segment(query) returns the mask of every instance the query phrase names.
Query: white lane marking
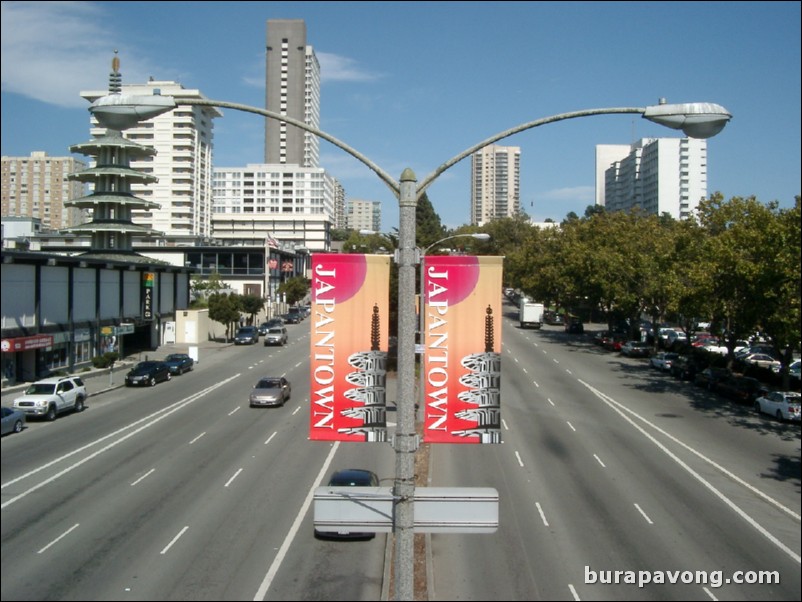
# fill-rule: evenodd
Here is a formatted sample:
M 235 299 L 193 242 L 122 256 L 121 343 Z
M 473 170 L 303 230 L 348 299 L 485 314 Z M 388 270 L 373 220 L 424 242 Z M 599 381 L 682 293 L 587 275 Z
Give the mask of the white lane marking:
M 547 400 L 551 405 L 556 407 L 553 401 L 549 398 L 547 398 Z
M 539 502 L 536 502 L 536 506 L 542 521 L 544 524 L 548 528 L 549 524 L 546 518 L 543 510 Z
M 572 425 L 570 421 L 566 421 L 569 427 L 575 432 L 576 432 L 576 428 Z
M 784 544 L 769 532 L 743 510 L 706 480 L 649 433 L 623 413 L 625 411 L 633 415 L 656 430 L 664 434 L 701 458 L 718 467 L 714 462 L 666 433 L 650 422 L 580 379 L 579 382 L 592 392 L 640 432 L 693 477 L 697 480 L 737 514 L 771 542 L 798 563 L 802 563 L 802 557 Z M 784 507 L 741 480 L 736 479 L 741 483 L 765 499 L 771 501 L 780 508 Z M 722 471 L 729 476 L 736 477 L 721 467 Z
M 509 431 L 509 428 L 505 420 L 502 417 L 502 424 L 505 430 Z
M 602 461 L 597 454 L 593 454 L 595 459 L 597 460 L 602 467 L 606 468 L 605 464 Z
M 516 451 L 515 454 L 519 464 L 522 467 L 524 467 L 524 464 L 520 455 L 518 451 Z
M 132 487 L 136 485 L 154 472 L 155 472 L 155 468 L 153 468 L 130 484 Z
M 718 598 L 706 587 L 703 587 L 703 589 L 710 599 L 714 601 L 714 602 L 718 602 Z
M 36 554 L 41 554 L 49 548 L 55 544 L 79 526 L 79 523 L 77 523 L 62 534 L 42 548 Z
M 533 381 L 533 384 L 537 387 L 539 388 L 539 383 L 538 385 L 537 381 Z
M 16 502 L 37 490 L 54 481 L 126 440 L 153 425 L 177 411 L 210 393 L 232 380 L 238 378 L 241 374 L 237 374 L 193 395 L 173 404 L 167 408 L 154 413 L 127 426 L 111 434 L 118 434 L 144 421 L 148 422 L 77 462 L 1 504 L 0 508 L 4 508 Z M 16 478 L 3 485 L 4 487 L 28 477 L 53 464 L 112 436 L 108 435 L 90 444 Z
M 240 410 L 241 406 L 237 406 L 237 407 L 232 410 L 232 411 L 228 413 L 228 416 L 230 416 L 234 414 L 236 412 Z
M 239 468 L 231 478 L 225 483 L 224 487 L 226 487 L 227 488 L 242 471 L 244 469 L 240 468 Z
M 266 445 L 275 437 L 277 433 L 275 432 L 273 432 L 270 436 L 264 443 Z
M 569 590 L 570 590 L 574 600 L 578 602 L 581 600 L 573 585 L 572 584 L 568 584 Z
M 301 411 L 302 408 L 299 405 L 292 413 L 292 415 L 294 415 Z
M 188 526 L 184 526 L 178 534 L 169 542 L 165 548 L 161 550 L 160 554 L 162 555 L 166 554 L 166 553 L 189 528 Z
M 206 434 L 206 432 L 202 432 L 204 433 L 201 433 L 196 437 L 189 442 L 189 445 L 192 445 Z
M 649 524 L 654 524 L 653 522 L 637 503 L 633 503 L 635 507 Z
M 308 510 L 314 498 L 314 492 L 321 482 L 330 465 L 339 446 L 339 440 L 333 446 L 321 469 L 313 486 L 310 490 L 281 546 L 268 571 L 253 598 L 254 601 L 263 600 L 285 557 L 291 543 L 299 529 Z

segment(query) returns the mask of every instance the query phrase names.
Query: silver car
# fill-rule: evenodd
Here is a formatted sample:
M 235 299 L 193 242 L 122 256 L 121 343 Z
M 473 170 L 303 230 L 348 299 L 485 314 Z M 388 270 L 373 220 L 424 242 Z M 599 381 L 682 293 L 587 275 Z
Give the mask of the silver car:
M 249 398 L 249 407 L 268 406 L 283 406 L 291 395 L 291 386 L 288 380 L 283 377 L 261 377 L 251 392 Z
M 265 335 L 264 342 L 264 346 L 278 345 L 281 346 L 285 345 L 288 341 L 288 336 L 287 329 L 283 326 L 273 326 L 268 329 Z
M 26 416 L 24 412 L 4 406 L 2 408 L 2 435 L 5 435 L 9 433 L 18 433 L 23 430 L 26 420 Z

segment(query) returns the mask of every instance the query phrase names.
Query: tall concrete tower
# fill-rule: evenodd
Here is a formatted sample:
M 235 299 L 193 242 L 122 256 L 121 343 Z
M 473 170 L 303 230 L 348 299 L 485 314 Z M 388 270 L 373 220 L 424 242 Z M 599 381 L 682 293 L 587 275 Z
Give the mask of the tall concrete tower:
M 266 109 L 303 122 L 315 128 L 320 129 L 320 67 L 312 47 L 307 45 L 305 21 L 293 20 L 267 20 L 266 71 Z M 271 119 L 265 119 L 265 163 L 296 165 L 304 167 L 319 167 L 319 139 L 315 136 L 286 123 Z

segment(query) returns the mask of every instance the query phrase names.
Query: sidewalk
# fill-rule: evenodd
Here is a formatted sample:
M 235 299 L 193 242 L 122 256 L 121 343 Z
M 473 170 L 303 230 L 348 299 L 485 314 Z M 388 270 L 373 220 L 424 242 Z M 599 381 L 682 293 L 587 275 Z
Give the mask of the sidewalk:
M 88 386 L 88 397 L 104 393 L 124 386 L 124 378 L 126 373 L 140 361 L 151 360 L 162 360 L 168 355 L 175 353 L 190 353 L 190 347 L 197 348 L 199 358 L 212 351 L 218 351 L 233 345 L 233 342 L 211 341 L 206 341 L 196 344 L 165 344 L 155 350 L 138 352 L 124 357 L 115 363 L 111 372 L 108 368 L 91 368 L 87 370 L 83 368 L 71 374 L 93 384 L 90 391 Z M 33 381 L 28 381 L 9 386 L 3 386 L 0 395 L 3 405 L 10 405 L 14 398 L 19 396 Z

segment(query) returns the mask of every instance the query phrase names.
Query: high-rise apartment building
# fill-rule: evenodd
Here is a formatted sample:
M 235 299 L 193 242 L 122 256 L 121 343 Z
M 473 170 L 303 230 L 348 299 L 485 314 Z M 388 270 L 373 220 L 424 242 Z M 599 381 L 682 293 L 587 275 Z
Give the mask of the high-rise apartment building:
M 520 147 L 510 147 L 494 145 L 487 145 L 472 155 L 471 179 L 471 224 L 481 226 L 494 219 L 515 216 L 520 210 Z
M 306 43 L 306 26 L 304 20 L 268 20 L 266 39 L 266 110 L 274 112 L 305 123 L 315 128 L 320 129 L 320 67 L 313 48 Z M 317 136 L 278 120 L 265 119 L 265 163 L 296 165 L 304 167 L 319 167 L 319 140 Z
M 658 138 L 654 139 L 643 139 L 631 145 L 627 155 L 607 166 L 597 165 L 597 173 L 604 167 L 605 179 L 605 205 L 608 211 L 627 210 L 637 207 L 649 214 L 660 215 L 666 212 L 678 220 L 688 218 L 707 194 L 707 140 L 691 138 Z
M 376 232 L 381 232 L 381 202 L 353 199 L 347 202 L 346 223 L 346 228 L 358 231 L 362 230 Z
M 124 131 L 123 137 L 157 150 L 155 156 L 131 160 L 131 168 L 156 177 L 159 181 L 155 183 L 132 184 L 131 192 L 138 197 L 157 204 L 157 208 L 133 211 L 132 222 L 172 237 L 204 238 L 212 235 L 212 192 L 213 119 L 223 115 L 216 107 L 179 105 L 182 98 L 205 99 L 198 90 L 187 89 L 175 81 L 151 81 L 143 84 L 122 84 L 122 94 L 149 95 L 157 93 L 174 97 L 179 104 L 177 108 Z M 91 102 L 106 95 L 108 91 L 81 91 L 81 96 Z M 93 119 L 91 134 L 98 136 L 104 132 Z
M 245 167 L 214 168 L 214 207 L 213 228 L 215 238 L 230 244 L 273 245 L 303 247 L 316 252 L 330 250 L 334 209 L 339 183 L 326 173 L 324 169 L 275 164 L 250 164 Z
M 2 190 L 1 195 L 2 217 L 27 217 L 39 219 L 44 230 L 58 230 L 83 223 L 89 219 L 85 211 L 64 206 L 65 202 L 85 195 L 86 189 L 82 183 L 68 180 L 68 176 L 86 169 L 86 163 L 72 157 L 52 157 L 41 151 L 33 151 L 29 157 L 2 157 Z

